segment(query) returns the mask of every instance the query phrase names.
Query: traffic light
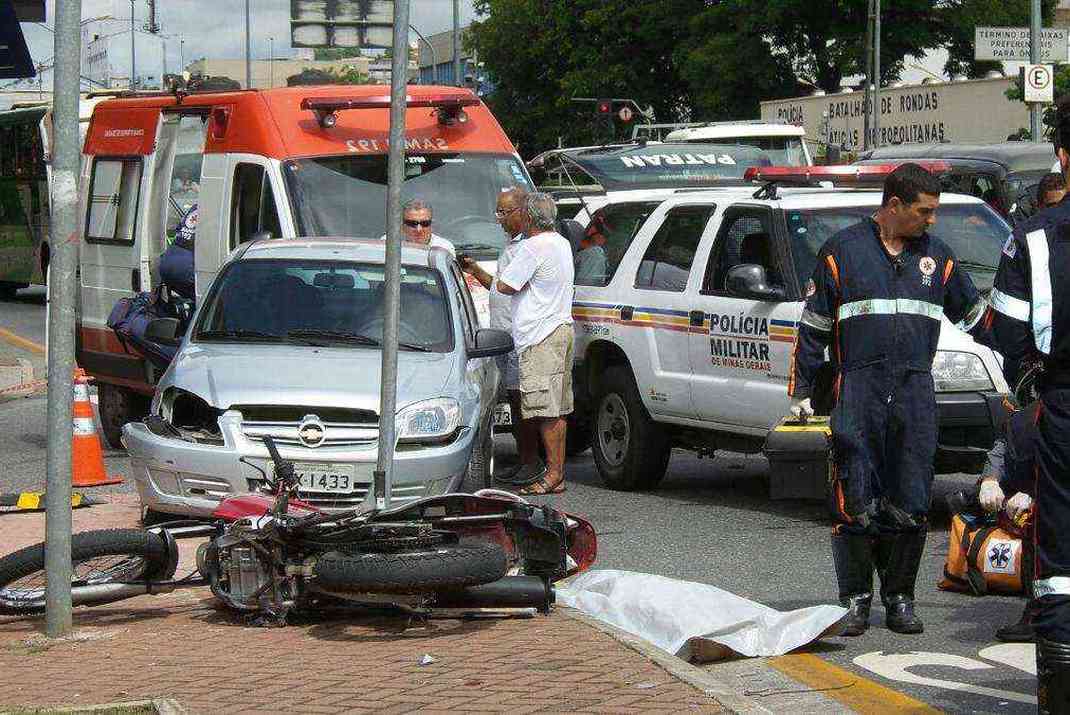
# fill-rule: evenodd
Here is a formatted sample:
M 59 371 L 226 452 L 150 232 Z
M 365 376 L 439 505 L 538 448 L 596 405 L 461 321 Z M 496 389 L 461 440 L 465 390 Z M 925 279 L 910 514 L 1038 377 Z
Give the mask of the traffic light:
M 596 103 L 596 114 L 601 117 L 613 116 L 613 99 L 598 99 Z

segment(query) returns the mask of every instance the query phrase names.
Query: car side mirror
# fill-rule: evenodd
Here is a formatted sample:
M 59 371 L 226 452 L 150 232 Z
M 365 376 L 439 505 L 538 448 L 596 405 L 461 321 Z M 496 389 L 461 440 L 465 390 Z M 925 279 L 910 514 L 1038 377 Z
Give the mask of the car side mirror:
M 182 333 L 181 335 L 180 321 L 176 318 L 156 318 L 149 322 L 145 331 L 145 339 L 166 346 L 178 346 L 181 342 Z
M 476 330 L 474 346 L 468 349 L 468 358 L 477 358 L 490 357 L 507 354 L 514 349 L 514 342 L 509 332 L 500 329 L 485 328 Z
M 785 291 L 782 287 L 769 285 L 765 268 L 757 264 L 743 264 L 732 267 L 728 272 L 726 279 L 726 289 L 729 294 L 737 297 L 760 300 L 783 301 L 786 297 Z

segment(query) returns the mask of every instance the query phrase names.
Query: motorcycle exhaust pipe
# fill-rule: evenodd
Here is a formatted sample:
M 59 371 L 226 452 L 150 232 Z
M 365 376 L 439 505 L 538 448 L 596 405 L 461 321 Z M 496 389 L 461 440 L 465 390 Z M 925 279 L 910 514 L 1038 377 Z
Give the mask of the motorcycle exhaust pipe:
M 436 594 L 435 605 L 441 607 L 463 608 L 467 607 L 492 608 L 536 608 L 543 612 L 548 612 L 550 607 L 556 600 L 553 586 L 538 576 L 506 576 L 494 582 Z
M 72 588 L 72 606 L 100 605 L 123 600 L 141 595 L 167 593 L 174 591 L 176 587 L 171 585 L 140 583 L 133 583 L 129 584 L 105 584 L 85 586 L 79 586 Z

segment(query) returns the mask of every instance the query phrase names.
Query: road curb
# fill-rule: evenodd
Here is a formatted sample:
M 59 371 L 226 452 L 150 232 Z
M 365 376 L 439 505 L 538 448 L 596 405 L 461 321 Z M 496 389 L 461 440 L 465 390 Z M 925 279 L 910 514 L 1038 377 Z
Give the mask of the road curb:
M 89 715 L 97 713 L 102 713 L 144 710 L 150 710 L 161 715 L 184 715 L 188 712 L 178 701 L 168 698 L 157 698 L 149 700 L 125 701 L 94 705 L 63 707 L 51 707 L 31 708 L 24 710 L 17 710 L 12 712 L 24 712 L 28 714 L 39 713 L 50 715 Z M 0 713 L 13 711 L 0 710 Z
M 22 386 L 33 384 L 34 380 L 33 366 L 30 360 L 23 358 L 10 358 L 0 357 L 0 398 L 8 393 L 21 392 Z
M 765 715 L 774 712 L 754 700 L 736 692 L 731 683 L 721 679 L 712 674 L 668 653 L 647 641 L 610 624 L 602 622 L 580 611 L 566 607 L 559 607 L 555 610 L 567 617 L 580 621 L 610 636 L 627 647 L 650 660 L 676 678 L 700 690 L 731 712 L 743 715 Z

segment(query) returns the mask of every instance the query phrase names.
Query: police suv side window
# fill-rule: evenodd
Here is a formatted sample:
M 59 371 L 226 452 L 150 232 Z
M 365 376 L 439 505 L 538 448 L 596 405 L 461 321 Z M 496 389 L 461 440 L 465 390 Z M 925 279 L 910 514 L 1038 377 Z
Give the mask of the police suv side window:
M 643 257 L 636 277 L 635 288 L 679 292 L 684 291 L 698 245 L 709 219 L 716 207 L 711 204 L 700 206 L 681 206 L 669 211 L 651 241 Z
M 659 203 L 655 201 L 643 201 L 608 205 L 594 212 L 585 232 L 588 242 L 595 246 L 600 245 L 604 251 L 605 263 L 604 275 L 596 274 L 586 275 L 581 272 L 576 273 L 575 285 L 606 286 L 611 281 L 621 261 L 639 230 Z
M 705 294 L 724 293 L 728 271 L 737 265 L 748 264 L 758 264 L 766 269 L 769 282 L 774 285 L 782 284 L 776 265 L 770 214 L 765 211 L 754 210 L 746 212 L 729 213 L 724 222 L 709 259 L 701 291 Z

